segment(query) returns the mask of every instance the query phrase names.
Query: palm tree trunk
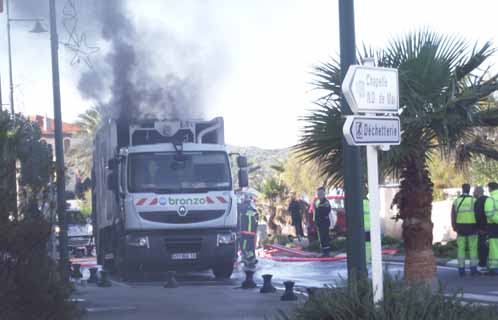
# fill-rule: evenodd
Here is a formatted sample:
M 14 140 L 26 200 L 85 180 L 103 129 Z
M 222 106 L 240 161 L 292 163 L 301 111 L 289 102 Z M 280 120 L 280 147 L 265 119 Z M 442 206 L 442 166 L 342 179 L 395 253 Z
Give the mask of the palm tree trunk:
M 432 200 L 432 185 L 424 158 L 414 157 L 407 162 L 407 164 L 401 175 L 401 189 L 397 197 L 397 204 L 400 211 L 399 218 L 403 220 L 402 228 L 406 254 L 405 261 L 405 280 L 410 281 L 418 281 L 431 282 L 435 276 L 436 267 L 435 260 L 432 249 L 433 229 L 433 225 L 431 220 Z

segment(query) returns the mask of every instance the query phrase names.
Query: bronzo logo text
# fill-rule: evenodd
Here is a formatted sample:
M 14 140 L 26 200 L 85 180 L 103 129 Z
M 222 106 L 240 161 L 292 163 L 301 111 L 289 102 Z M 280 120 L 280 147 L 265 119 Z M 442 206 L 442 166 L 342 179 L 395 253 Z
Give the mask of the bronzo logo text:
M 201 205 L 206 204 L 206 199 L 204 198 L 178 198 L 180 199 L 169 198 L 168 200 L 168 204 L 172 206 L 185 205 Z

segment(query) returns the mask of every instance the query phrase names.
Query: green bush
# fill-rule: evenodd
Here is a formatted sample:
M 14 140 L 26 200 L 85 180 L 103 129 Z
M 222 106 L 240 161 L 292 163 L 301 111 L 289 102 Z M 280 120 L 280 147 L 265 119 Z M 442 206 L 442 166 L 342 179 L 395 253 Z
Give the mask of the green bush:
M 373 304 L 372 289 L 369 281 L 352 282 L 349 287 L 315 289 L 310 295 L 308 301 L 298 307 L 292 315 L 286 315 L 280 311 L 279 319 L 308 320 L 353 320 L 357 319 L 390 320 L 463 320 L 471 319 L 480 320 L 498 319 L 498 311 L 496 307 L 479 305 L 462 301 L 458 296 L 446 296 L 442 290 L 432 291 L 429 287 L 422 285 L 416 285 L 406 286 L 391 279 L 387 279 L 384 286 L 385 292 L 384 300 L 378 305 Z
M 68 301 L 73 289 L 70 284 L 61 277 L 55 263 L 47 254 L 47 241 L 50 234 L 50 226 L 43 218 L 35 218 L 0 225 L 0 319 L 21 320 L 56 319 L 61 320 L 78 318 L 78 313 L 76 305 Z
M 444 258 L 449 259 L 456 258 L 457 256 L 457 242 L 454 240 L 444 244 L 443 244 L 439 242 L 434 244 L 433 247 L 434 255 L 438 258 Z
M 330 243 L 331 250 L 337 252 L 345 252 L 347 249 L 347 239 L 345 238 L 339 238 L 332 240 Z
M 263 245 L 270 244 L 278 244 L 284 246 L 292 242 L 289 239 L 288 235 L 284 235 L 278 234 L 277 235 L 273 234 L 275 235 L 270 235 L 267 239 L 263 240 L 262 243 Z
M 319 241 L 317 240 L 310 242 L 306 249 L 307 251 L 316 252 L 320 252 L 321 250 L 321 246 Z

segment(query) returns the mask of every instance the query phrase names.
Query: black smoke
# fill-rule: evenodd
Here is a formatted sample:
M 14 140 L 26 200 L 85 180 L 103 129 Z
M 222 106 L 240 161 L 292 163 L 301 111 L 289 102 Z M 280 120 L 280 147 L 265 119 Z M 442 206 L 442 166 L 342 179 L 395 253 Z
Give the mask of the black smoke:
M 210 79 L 206 71 L 213 65 L 212 56 L 202 56 L 195 44 L 196 39 L 181 39 L 163 25 L 159 25 L 153 30 L 143 28 L 139 29 L 133 24 L 126 10 L 126 0 L 107 0 L 99 2 L 97 16 L 102 27 L 101 36 L 109 46 L 105 55 L 95 61 L 96 67 L 84 73 L 79 82 L 79 88 L 83 96 L 102 101 L 109 97 L 107 103 L 114 117 L 128 121 L 151 118 L 158 119 L 169 119 L 198 118 L 203 116 L 205 92 Z M 165 51 L 160 70 L 153 56 L 160 50 Z M 145 40 L 144 35 L 154 34 L 155 42 Z M 109 83 L 110 93 L 105 91 Z

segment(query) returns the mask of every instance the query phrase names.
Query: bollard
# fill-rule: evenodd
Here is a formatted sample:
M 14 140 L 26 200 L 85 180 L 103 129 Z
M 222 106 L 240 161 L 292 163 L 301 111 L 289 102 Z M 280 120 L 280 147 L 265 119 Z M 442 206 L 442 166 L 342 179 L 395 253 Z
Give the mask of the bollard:
M 97 283 L 98 281 L 98 276 L 97 274 L 98 268 L 94 267 L 90 268 L 89 267 L 90 276 L 88 280 L 88 283 Z
M 176 273 L 177 272 L 172 271 L 168 271 L 167 273 L 167 277 L 166 281 L 163 286 L 165 288 L 174 288 L 178 287 L 178 284 L 175 277 Z
M 81 266 L 80 264 L 72 264 L 72 268 L 71 277 L 75 279 L 81 279 L 82 277 L 81 268 L 80 270 Z
M 111 283 L 109 279 L 108 278 L 108 272 L 104 270 L 103 270 L 101 271 L 100 272 L 100 277 L 97 284 L 100 287 L 111 287 Z
M 245 289 L 249 289 L 256 288 L 257 286 L 253 279 L 254 271 L 250 270 L 246 270 L 245 272 L 246 274 L 246 278 L 242 284 L 242 288 Z
M 285 291 L 281 298 L 282 301 L 292 301 L 297 300 L 297 297 L 293 291 L 294 283 L 293 281 L 284 281 Z
M 260 293 L 272 293 L 276 291 L 276 289 L 272 284 L 271 282 L 272 276 L 271 274 L 264 274 L 266 275 L 262 275 L 262 277 L 264 281 L 263 286 L 260 290 Z

